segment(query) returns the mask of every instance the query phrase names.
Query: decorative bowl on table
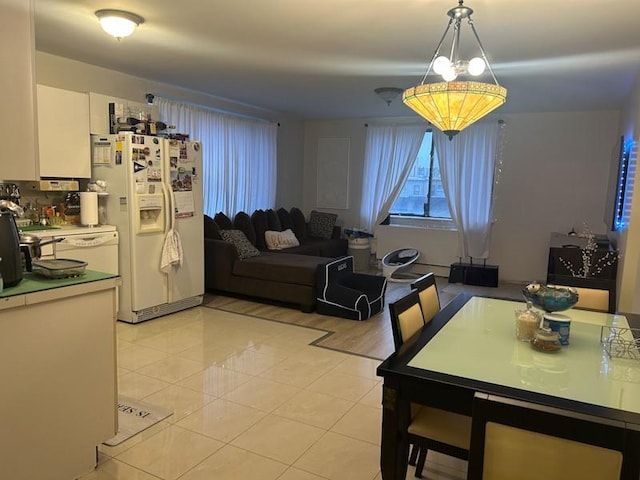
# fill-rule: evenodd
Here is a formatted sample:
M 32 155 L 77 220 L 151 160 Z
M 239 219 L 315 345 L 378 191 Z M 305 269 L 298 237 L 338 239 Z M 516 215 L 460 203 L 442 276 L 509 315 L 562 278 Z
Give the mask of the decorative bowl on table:
M 526 286 L 523 290 L 523 294 L 526 300 L 530 302 L 536 307 L 548 312 L 555 312 L 567 310 L 577 303 L 579 296 L 577 290 L 571 287 L 565 287 L 553 285 L 545 285 L 535 282 Z

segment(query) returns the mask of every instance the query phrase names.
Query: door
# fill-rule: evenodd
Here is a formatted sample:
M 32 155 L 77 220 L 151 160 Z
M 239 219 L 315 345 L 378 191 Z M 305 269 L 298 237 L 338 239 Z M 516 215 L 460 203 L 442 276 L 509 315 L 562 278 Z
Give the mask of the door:
M 166 140 L 166 147 L 167 152 L 165 165 L 170 183 L 168 189 L 171 193 L 173 229 L 179 233 L 183 252 L 182 266 L 172 267 L 169 273 L 168 284 L 169 303 L 204 294 L 203 211 L 202 160 L 200 142 L 187 142 Z
M 161 258 L 167 223 L 166 216 L 168 214 L 166 196 L 163 192 L 163 182 L 164 174 L 163 159 L 164 151 L 162 138 L 134 134 L 126 133 L 123 147 L 126 151 L 129 176 L 130 202 L 129 202 L 131 286 L 131 307 L 134 312 L 167 303 L 167 278 L 160 268 Z

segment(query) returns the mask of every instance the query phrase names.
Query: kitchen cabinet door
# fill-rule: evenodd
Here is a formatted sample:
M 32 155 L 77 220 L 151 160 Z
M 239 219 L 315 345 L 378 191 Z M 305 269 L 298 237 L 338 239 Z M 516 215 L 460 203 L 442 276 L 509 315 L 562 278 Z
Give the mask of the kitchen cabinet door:
M 24 0 L 19 2 L 12 0 L 0 0 L 0 71 L 0 90 L 2 94 L 2 107 L 0 111 L 0 130 L 6 139 L 3 145 L 1 179 L 6 180 L 38 180 L 35 120 L 35 44 L 33 16 L 33 0 Z
M 91 178 L 90 150 L 90 128 L 89 95 L 85 93 L 66 90 L 37 84 L 39 163 L 40 176 L 44 178 L 50 177 L 59 178 Z

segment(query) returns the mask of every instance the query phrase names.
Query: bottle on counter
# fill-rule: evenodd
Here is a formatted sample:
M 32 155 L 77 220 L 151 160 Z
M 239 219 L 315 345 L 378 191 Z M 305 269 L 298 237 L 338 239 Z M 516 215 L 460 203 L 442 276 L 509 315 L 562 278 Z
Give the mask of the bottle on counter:
M 175 129 L 176 125 L 171 125 L 161 121 L 153 121 L 149 119 L 138 119 L 134 117 L 118 117 L 116 126 L 118 132 L 131 131 L 139 134 L 152 135 L 156 135 L 161 132 L 171 129 Z

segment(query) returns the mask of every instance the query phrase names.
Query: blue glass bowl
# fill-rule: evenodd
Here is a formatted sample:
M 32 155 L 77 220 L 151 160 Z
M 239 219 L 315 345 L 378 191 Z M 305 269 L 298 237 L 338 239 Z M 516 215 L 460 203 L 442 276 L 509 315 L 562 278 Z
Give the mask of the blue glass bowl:
M 523 294 L 526 300 L 530 302 L 536 307 L 548 312 L 555 312 L 567 310 L 577 303 L 579 296 L 576 290 L 571 287 L 564 287 L 552 285 L 545 286 L 537 283 L 533 283 L 526 286 L 523 290 Z

